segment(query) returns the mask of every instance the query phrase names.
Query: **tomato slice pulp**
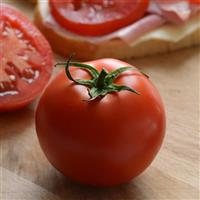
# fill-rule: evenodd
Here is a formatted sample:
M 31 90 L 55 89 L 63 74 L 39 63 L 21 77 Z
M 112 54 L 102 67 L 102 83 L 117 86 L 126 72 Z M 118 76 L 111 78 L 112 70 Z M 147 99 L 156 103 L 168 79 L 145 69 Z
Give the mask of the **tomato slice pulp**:
M 90 36 L 98 36 L 107 34 L 130 24 L 134 22 L 143 17 L 148 7 L 149 0 L 65 0 L 61 1 L 57 0 L 50 0 L 51 13 L 55 19 L 63 28 L 81 35 Z
M 14 8 L 5 4 L 1 4 L 0 7 L 0 112 L 3 112 L 17 109 L 22 107 L 31 102 L 43 89 L 50 77 L 52 71 L 53 63 L 53 58 L 51 49 L 47 41 L 35 26 L 24 16 L 20 12 Z

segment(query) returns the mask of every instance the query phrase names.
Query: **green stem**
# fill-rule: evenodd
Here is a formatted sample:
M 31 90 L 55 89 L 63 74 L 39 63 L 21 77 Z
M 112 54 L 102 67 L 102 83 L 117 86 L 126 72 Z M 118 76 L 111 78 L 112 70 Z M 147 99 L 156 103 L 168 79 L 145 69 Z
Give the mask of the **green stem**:
M 88 95 L 89 93 L 90 99 L 88 100 L 93 100 L 99 97 L 105 96 L 106 94 L 114 92 L 127 91 L 134 93 L 138 95 L 139 95 L 139 92 L 138 92 L 132 88 L 129 87 L 124 85 L 118 85 L 114 84 L 114 82 L 119 75 L 124 72 L 130 70 L 136 70 L 134 67 L 130 66 L 122 67 L 108 73 L 104 68 L 103 68 L 99 74 L 98 70 L 91 66 L 86 64 L 81 63 L 71 62 L 69 61 L 72 59 L 72 55 L 69 60 L 65 63 L 59 63 L 56 65 L 60 65 L 64 64 L 66 66 L 65 70 L 66 74 L 69 79 L 77 84 L 87 86 L 88 90 Z M 76 79 L 73 78 L 69 70 L 70 66 L 77 67 L 88 71 L 90 74 L 92 78 L 90 80 Z M 143 75 L 146 76 L 147 78 L 147 75 Z
M 107 75 L 108 74 L 106 70 L 105 69 L 101 69 L 103 70 L 101 71 L 98 78 L 96 82 L 96 87 L 99 88 L 103 88 L 105 85 L 105 78 Z

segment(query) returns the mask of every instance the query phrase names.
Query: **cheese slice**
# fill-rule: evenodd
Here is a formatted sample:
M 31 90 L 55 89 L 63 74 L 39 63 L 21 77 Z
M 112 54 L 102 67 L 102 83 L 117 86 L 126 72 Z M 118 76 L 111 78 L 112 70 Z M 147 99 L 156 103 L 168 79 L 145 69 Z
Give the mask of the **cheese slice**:
M 171 42 L 178 42 L 180 41 L 189 35 L 200 29 L 200 15 L 195 15 L 197 16 L 194 16 L 186 23 L 182 25 L 178 25 L 168 24 L 164 25 L 161 27 L 144 35 L 137 39 L 137 41 L 134 41 L 129 45 L 133 46 L 137 45 L 142 42 L 149 40 L 159 40 Z M 200 39 L 200 34 L 199 36 L 199 41 Z

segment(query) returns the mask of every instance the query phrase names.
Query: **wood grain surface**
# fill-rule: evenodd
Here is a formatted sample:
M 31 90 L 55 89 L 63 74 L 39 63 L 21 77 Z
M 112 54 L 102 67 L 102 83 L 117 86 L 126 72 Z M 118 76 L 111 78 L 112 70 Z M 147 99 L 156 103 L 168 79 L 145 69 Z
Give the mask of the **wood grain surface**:
M 200 101 L 199 96 L 200 48 L 192 48 L 165 55 L 139 59 L 134 59 L 127 61 L 136 66 L 137 66 L 150 76 L 152 80 L 160 91 L 162 97 L 165 104 L 167 116 L 167 128 L 165 140 L 160 152 L 150 167 L 142 174 L 127 184 L 115 187 L 107 188 L 96 188 L 87 186 L 83 186 L 72 182 L 63 176 L 54 168 L 49 163 L 42 152 L 37 139 L 35 131 L 34 118 L 34 111 L 37 100 L 27 107 L 17 112 L 6 114 L 0 114 L 0 199 L 3 200 L 105 200 L 151 200 L 179 200 L 195 200 L 199 199 L 199 137 L 199 105 Z M 2 0 L 19 8 L 28 16 L 32 19 L 33 10 L 34 5 L 25 0 Z M 62 60 L 57 55 L 55 60 Z M 54 71 L 54 76 L 59 70 L 59 68 Z

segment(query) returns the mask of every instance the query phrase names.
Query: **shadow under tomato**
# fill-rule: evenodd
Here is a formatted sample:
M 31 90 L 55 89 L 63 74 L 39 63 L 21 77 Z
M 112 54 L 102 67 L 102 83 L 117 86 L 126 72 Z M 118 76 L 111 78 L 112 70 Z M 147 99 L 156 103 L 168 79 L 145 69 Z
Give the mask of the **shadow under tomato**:
M 134 199 L 135 196 L 142 196 L 142 191 L 137 185 L 137 178 L 136 178 L 132 181 L 128 183 L 116 186 L 110 187 L 97 187 L 85 185 L 80 184 L 71 180 L 70 179 L 65 177 L 57 171 L 55 170 L 51 170 L 51 171 L 46 178 L 46 181 L 48 178 L 48 185 L 45 183 L 41 185 L 43 187 L 49 191 L 50 191 L 62 200 L 67 199 L 73 200 L 82 199 L 90 199 L 94 200 L 105 199 L 103 200 L 110 199 L 120 200 L 123 199 Z

